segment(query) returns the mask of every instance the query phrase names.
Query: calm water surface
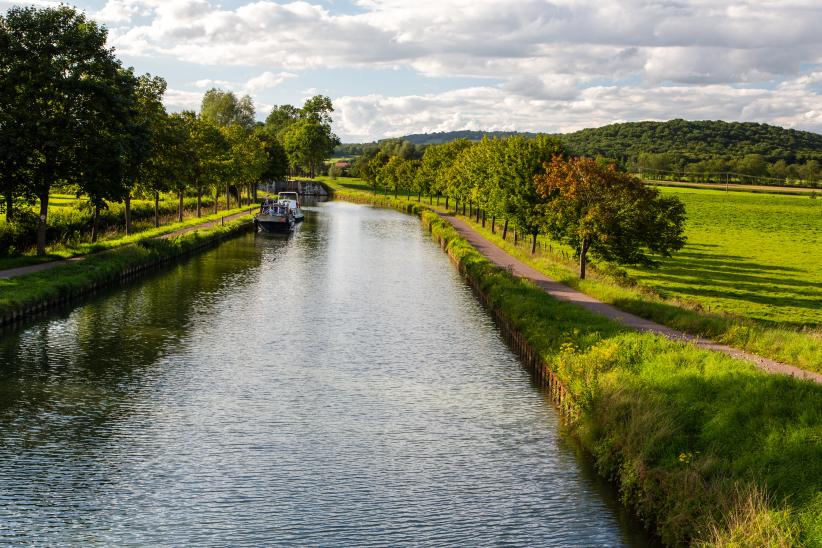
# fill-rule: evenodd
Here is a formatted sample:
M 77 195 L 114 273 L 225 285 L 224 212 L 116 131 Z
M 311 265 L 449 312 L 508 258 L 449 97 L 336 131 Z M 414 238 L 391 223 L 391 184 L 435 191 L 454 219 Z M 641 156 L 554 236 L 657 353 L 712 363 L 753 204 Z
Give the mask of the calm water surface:
M 328 203 L 309 210 L 305 224 L 292 236 L 244 236 L 153 276 L 99 296 L 81 305 L 0 335 L 0 542 L 42 545 L 493 545 L 641 545 L 646 543 L 559 432 L 557 414 L 501 341 L 494 326 L 438 247 L 428 239 L 413 216 L 342 203 Z

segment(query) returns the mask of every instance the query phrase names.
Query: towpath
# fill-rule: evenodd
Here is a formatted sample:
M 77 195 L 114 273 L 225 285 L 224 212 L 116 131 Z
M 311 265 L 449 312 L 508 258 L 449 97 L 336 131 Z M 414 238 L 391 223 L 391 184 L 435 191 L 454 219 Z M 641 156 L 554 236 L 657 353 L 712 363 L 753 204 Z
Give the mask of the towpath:
M 58 260 L 32 265 L 2 270 L 0 270 L 0 279 L 7 279 L 28 274 L 39 272 L 66 265 L 84 260 L 87 256 L 79 256 L 64 260 Z M 237 213 L 204 223 L 186 227 L 180 229 L 172 232 L 160 235 L 155 237 L 157 239 L 164 239 L 201 229 L 215 226 L 224 222 L 228 222 L 247 215 L 253 210 L 249 210 Z
M 735 358 L 751 362 L 758 368 L 769 373 L 783 374 L 822 383 L 822 374 L 808 371 L 747 352 L 700 337 L 676 330 L 624 311 L 560 283 L 548 277 L 510 255 L 475 231 L 468 223 L 452 214 L 442 211 L 437 211 L 438 215 L 450 223 L 459 233 L 466 240 L 491 262 L 508 269 L 515 275 L 529 280 L 556 299 L 572 303 L 619 322 L 628 327 L 641 331 L 659 334 L 674 340 L 689 342 L 700 348 L 724 353 Z

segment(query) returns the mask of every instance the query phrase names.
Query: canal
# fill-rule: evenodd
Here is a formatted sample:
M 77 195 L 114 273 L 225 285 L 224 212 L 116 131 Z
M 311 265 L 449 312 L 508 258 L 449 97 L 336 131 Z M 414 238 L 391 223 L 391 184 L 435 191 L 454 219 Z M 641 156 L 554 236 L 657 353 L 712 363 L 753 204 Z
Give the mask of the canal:
M 646 545 L 646 541 L 561 431 L 560 420 L 545 394 L 535 387 L 447 258 L 420 227 L 417 218 L 388 210 L 334 202 L 311 207 L 299 231 L 289 236 L 243 235 L 177 265 L 0 334 L 0 542 L 42 545 L 432 545 Z

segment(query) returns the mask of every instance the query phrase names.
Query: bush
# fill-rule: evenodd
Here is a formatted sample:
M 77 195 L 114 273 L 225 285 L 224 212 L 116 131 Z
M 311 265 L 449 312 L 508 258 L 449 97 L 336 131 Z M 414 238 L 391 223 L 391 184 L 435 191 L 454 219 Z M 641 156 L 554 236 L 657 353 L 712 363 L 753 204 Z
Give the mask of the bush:
M 18 255 L 23 251 L 36 244 L 36 234 L 38 222 L 38 218 L 36 214 L 29 209 L 21 209 L 14 212 L 12 218 L 9 222 L 0 223 L 0 257 L 6 257 Z

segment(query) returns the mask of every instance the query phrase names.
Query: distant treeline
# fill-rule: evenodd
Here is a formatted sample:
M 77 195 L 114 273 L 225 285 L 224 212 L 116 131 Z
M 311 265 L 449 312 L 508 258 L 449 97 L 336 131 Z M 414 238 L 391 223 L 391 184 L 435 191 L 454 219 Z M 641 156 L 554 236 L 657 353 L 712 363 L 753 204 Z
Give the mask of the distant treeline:
M 764 124 L 715 121 L 689 121 L 677 119 L 665 122 L 636 122 L 616 124 L 557 135 L 572 155 L 609 159 L 624 169 L 656 178 L 716 182 L 755 182 L 777 184 L 814 184 L 822 180 L 822 135 Z M 458 131 L 410 135 L 389 141 L 405 142 L 419 150 L 430 144 L 438 144 L 459 139 L 477 141 L 485 137 L 501 137 L 515 135 L 532 138 L 534 133 Z M 371 149 L 379 149 L 385 142 L 340 145 L 335 152 L 339 155 L 360 155 Z

